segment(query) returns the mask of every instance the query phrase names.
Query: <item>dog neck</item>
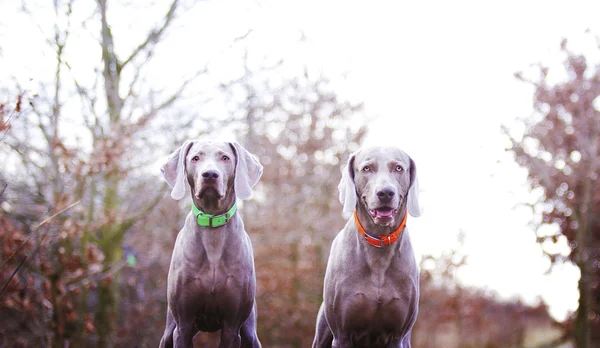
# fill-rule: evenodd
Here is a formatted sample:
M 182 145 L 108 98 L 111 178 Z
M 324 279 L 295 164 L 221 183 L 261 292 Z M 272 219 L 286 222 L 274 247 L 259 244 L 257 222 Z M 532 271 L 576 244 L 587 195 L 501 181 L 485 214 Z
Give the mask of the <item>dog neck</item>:
M 357 206 L 356 210 L 360 223 L 368 234 L 375 236 L 382 236 L 387 235 L 394 232 L 399 227 L 402 222 L 403 218 L 407 212 L 406 201 L 399 207 L 398 211 L 394 217 L 394 223 L 388 226 L 383 226 L 375 224 L 369 213 L 367 209 L 361 201 Z

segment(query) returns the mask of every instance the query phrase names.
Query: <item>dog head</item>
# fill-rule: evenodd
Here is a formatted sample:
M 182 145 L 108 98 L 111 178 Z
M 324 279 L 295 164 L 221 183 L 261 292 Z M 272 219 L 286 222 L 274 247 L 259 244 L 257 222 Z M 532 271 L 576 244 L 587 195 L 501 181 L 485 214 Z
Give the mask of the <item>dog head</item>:
M 397 148 L 387 147 L 374 147 L 360 150 L 350 155 L 348 162 L 342 173 L 342 178 L 338 187 L 340 193 L 339 198 L 344 207 L 344 212 L 350 213 L 356 208 L 357 204 L 362 204 L 375 224 L 383 226 L 390 226 L 397 222 L 396 219 L 404 217 L 399 210 L 406 206 L 410 215 L 417 218 L 421 213 L 418 200 L 419 192 L 415 163 L 407 154 Z
M 216 205 L 227 196 L 233 193 L 242 200 L 250 197 L 254 186 L 261 177 L 263 168 L 259 161 L 243 147 L 235 142 L 198 141 L 187 141 L 170 155 L 166 163 L 162 166 L 161 170 L 164 178 L 172 189 L 171 197 L 177 200 L 183 198 L 188 188 L 194 199 L 202 201 L 206 205 L 212 206 Z

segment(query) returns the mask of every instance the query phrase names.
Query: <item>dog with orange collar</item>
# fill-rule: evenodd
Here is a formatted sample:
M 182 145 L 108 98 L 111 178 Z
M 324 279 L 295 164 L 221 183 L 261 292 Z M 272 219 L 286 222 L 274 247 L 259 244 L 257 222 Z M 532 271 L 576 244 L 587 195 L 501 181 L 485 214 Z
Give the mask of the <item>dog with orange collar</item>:
M 421 213 L 418 200 L 419 192 L 415 163 L 407 154 L 397 148 L 383 147 L 374 147 L 360 150 L 350 155 L 339 185 L 339 197 L 345 213 L 354 214 L 333 241 L 325 275 L 323 301 L 318 314 L 313 348 L 336 347 L 410 347 L 411 331 L 418 315 L 419 289 L 419 274 L 406 224 L 407 214 L 417 218 Z

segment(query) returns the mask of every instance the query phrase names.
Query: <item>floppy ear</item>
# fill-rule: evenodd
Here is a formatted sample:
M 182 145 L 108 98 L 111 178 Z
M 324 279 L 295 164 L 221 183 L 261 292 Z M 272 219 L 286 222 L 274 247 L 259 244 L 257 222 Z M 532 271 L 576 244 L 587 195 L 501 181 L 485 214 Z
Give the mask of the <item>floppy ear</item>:
M 185 158 L 189 149 L 193 143 L 193 141 L 186 141 L 184 144 L 172 153 L 170 155 L 166 163 L 161 167 L 161 171 L 165 180 L 172 189 L 171 196 L 174 200 L 179 200 L 184 197 L 186 190 L 185 167 Z
M 407 205 L 409 214 L 414 217 L 419 217 L 421 214 L 421 210 L 419 204 L 419 188 L 418 179 L 415 164 L 411 157 L 410 162 L 410 185 L 407 197 Z
M 252 193 L 252 187 L 254 187 L 262 175 L 263 171 L 263 167 L 257 159 L 248 151 L 242 146 L 236 142 L 231 142 L 229 143 L 233 150 L 236 158 L 235 177 L 234 185 L 236 196 L 242 199 L 248 199 Z
M 343 206 L 343 213 L 352 213 L 356 207 L 357 200 L 356 195 L 356 190 L 354 180 L 354 163 L 355 153 L 350 155 L 347 163 L 342 172 L 342 176 L 340 181 L 338 185 L 339 195 L 339 199 Z

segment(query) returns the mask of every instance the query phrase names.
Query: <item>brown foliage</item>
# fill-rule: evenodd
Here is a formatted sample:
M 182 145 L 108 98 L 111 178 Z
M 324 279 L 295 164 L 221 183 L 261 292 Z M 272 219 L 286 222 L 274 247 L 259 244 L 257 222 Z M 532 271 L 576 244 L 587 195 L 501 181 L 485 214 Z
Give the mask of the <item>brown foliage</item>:
M 60 218 L 46 224 L 42 228 L 26 233 L 27 227 L 5 213 L 0 213 L 0 239 L 3 245 L 2 259 L 7 261 L 0 274 L 0 283 L 8 285 L 0 300 L 0 308 L 6 313 L 0 326 L 0 335 L 6 344 L 13 342 L 22 342 L 22 346 L 41 345 L 47 342 L 64 338 L 75 339 L 73 335 L 79 326 L 85 325 L 85 319 L 77 315 L 81 293 L 94 286 L 95 281 L 89 274 L 91 269 L 99 269 L 99 264 L 92 261 L 84 265 L 82 256 L 76 246 L 81 230 L 70 218 Z M 9 280 L 9 276 L 18 263 L 26 257 L 26 261 L 15 277 Z M 88 254 L 93 255 L 97 253 L 93 246 L 88 246 Z
M 178 209 L 172 200 L 163 200 L 146 221 L 141 221 L 132 228 L 131 237 L 125 241 L 138 240 L 137 248 L 127 247 L 123 260 L 107 268 L 103 265 L 104 255 L 95 243 L 84 239 L 84 227 L 78 219 L 77 210 L 68 211 L 51 220 L 38 230 L 17 220 L 15 216 L 26 221 L 44 218 L 0 212 L 0 260 L 9 262 L 0 270 L 0 285 L 8 284 L 0 299 L 0 309 L 3 314 L 0 319 L 0 346 L 45 346 L 49 341 L 54 346 L 61 346 L 65 341 L 77 347 L 99 342 L 95 316 L 101 303 L 98 296 L 99 286 L 117 282 L 120 296 L 116 342 L 117 346 L 155 346 L 160 336 L 164 323 L 166 274 L 175 233 L 173 229 L 179 219 Z M 12 280 L 8 281 L 10 275 L 26 255 L 28 259 Z M 136 261 L 131 264 L 127 263 L 129 256 L 133 256 Z M 143 257 L 138 250 L 145 250 Z

